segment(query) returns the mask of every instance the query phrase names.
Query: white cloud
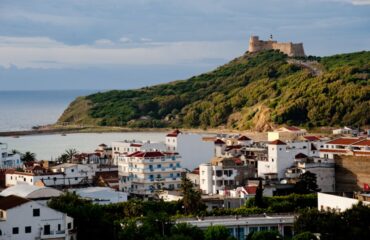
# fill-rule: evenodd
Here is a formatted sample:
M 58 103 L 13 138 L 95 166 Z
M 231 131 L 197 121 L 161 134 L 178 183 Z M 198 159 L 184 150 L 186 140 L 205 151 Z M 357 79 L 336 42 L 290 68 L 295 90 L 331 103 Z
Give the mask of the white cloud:
M 127 37 L 126 37 L 122 37 L 118 40 L 123 43 L 129 43 L 133 41 L 129 38 Z
M 151 42 L 152 40 L 153 39 L 143 37 L 139 39 L 141 40 L 139 41 L 144 42 Z
M 95 44 L 100 45 L 112 45 L 114 44 L 111 40 L 107 39 L 99 39 L 95 41 Z
M 370 0 L 352 0 L 352 3 L 355 5 L 370 5 Z
M 143 45 L 130 48 L 114 45 L 103 46 L 97 45 L 69 45 L 44 37 L 27 38 L 19 37 L 10 37 L 0 36 L 0 66 L 8 67 L 14 65 L 20 68 L 60 68 L 111 65 L 147 65 L 168 64 L 172 65 L 181 64 L 197 64 L 212 59 L 230 59 L 240 54 L 241 50 L 247 48 L 246 44 L 242 42 L 221 41 L 215 42 L 200 41 L 186 42 L 164 42 L 157 44 Z

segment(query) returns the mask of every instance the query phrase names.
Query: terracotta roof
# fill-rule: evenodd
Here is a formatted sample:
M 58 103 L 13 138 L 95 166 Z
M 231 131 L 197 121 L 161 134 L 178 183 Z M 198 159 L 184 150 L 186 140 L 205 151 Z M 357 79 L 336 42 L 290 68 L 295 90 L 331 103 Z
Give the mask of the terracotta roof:
M 127 156 L 132 157 L 140 157 L 144 158 L 153 157 L 160 157 L 164 156 L 164 154 L 158 151 L 150 152 L 139 152 L 141 151 L 133 153 Z
M 304 136 L 305 139 L 309 141 L 316 141 L 320 140 L 318 137 L 314 136 Z
M 243 135 L 244 136 L 239 137 L 238 140 L 241 141 L 246 141 L 251 140 L 251 139 Z
M 176 137 L 181 133 L 183 133 L 177 129 L 176 130 L 166 135 L 168 137 Z
M 220 139 L 218 139 L 214 141 L 214 144 L 225 144 L 225 142 Z
M 142 145 L 143 144 L 139 144 L 135 143 L 137 144 L 133 143 L 129 145 L 132 147 L 141 147 Z
M 354 155 L 369 155 L 370 157 L 370 151 L 352 151 L 356 154 Z
M 30 201 L 30 200 L 20 197 L 14 195 L 10 195 L 6 197 L 0 199 L 0 209 L 3 210 L 7 210 L 21 205 Z
M 268 143 L 271 145 L 286 145 L 286 143 L 280 140 L 276 140 Z
M 299 154 L 295 155 L 295 159 L 298 159 L 307 158 L 307 155 L 306 155 L 302 153 L 297 153 Z
M 370 139 L 365 139 L 363 140 L 362 140 L 358 142 L 357 142 L 354 144 L 352 145 L 359 146 L 370 146 Z
M 362 140 L 361 138 L 340 138 L 327 142 L 327 144 L 331 144 L 346 145 L 351 145 L 358 142 Z
M 340 153 L 344 153 L 348 152 L 348 150 L 342 149 L 322 149 L 319 151 L 323 152 L 327 152 Z

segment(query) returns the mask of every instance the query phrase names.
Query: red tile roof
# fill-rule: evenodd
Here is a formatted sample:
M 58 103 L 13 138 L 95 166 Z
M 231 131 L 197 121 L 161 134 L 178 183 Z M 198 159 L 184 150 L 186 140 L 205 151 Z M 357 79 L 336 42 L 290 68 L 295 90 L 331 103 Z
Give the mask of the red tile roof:
M 362 140 L 358 142 L 357 142 L 354 144 L 352 145 L 359 146 L 370 146 L 370 139 L 365 139 L 363 140 Z
M 218 139 L 214 141 L 214 144 L 225 144 L 225 142 L 220 139 Z
M 309 141 L 317 141 L 321 139 L 315 136 L 304 136 L 305 139 Z
M 271 145 L 286 145 L 286 143 L 280 140 L 276 140 L 268 143 Z
M 351 145 L 363 139 L 360 138 L 340 138 L 327 142 L 327 144 L 331 144 L 344 145 Z
M 348 150 L 342 149 L 321 149 L 320 152 L 327 152 L 340 153 L 344 153 L 348 152 Z
M 129 145 L 132 147 L 140 147 L 143 145 L 141 144 L 135 143 L 137 144 L 133 143 Z
M 166 135 L 168 137 L 176 137 L 180 134 L 183 133 L 177 129 L 176 130 Z
M 239 137 L 238 140 L 239 141 L 247 141 L 251 140 L 251 139 L 243 135 L 244 136 Z
M 134 152 L 134 153 L 127 155 L 130 157 L 139 157 L 143 158 L 156 157 L 160 157 L 165 156 L 164 154 L 158 151 L 148 152 L 142 152 L 138 151 L 140 152 Z
M 0 209 L 3 210 L 7 210 L 21 205 L 30 201 L 30 200 L 20 197 L 14 195 L 10 195 L 6 197 L 0 199 Z

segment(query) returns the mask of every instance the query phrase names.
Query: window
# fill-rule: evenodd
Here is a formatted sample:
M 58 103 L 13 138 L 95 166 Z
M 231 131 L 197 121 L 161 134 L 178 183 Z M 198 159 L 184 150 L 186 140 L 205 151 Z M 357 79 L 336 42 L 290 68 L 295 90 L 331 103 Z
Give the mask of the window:
M 67 227 L 69 228 L 67 229 L 71 229 L 72 227 L 72 223 L 68 223 Z
M 25 229 L 25 233 L 31 233 L 31 226 L 26 226 Z
M 71 169 L 71 172 L 74 172 L 74 169 Z
M 61 231 L 61 224 L 58 224 L 58 231 Z
M 19 228 L 17 227 L 13 227 L 12 229 L 12 233 L 15 234 L 19 234 Z
M 33 216 L 35 217 L 40 216 L 40 209 L 33 209 Z
M 79 180 L 77 179 L 79 178 L 75 177 L 75 181 Z

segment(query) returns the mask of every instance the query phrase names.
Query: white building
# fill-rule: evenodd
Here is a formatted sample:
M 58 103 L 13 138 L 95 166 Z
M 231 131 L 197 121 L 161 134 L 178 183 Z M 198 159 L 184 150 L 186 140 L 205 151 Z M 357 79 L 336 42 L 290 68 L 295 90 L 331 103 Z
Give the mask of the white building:
M 296 157 L 296 165 L 293 167 L 287 169 L 285 175 L 287 179 L 293 179 L 297 180 L 302 173 L 309 172 L 314 173 L 316 176 L 317 185 L 321 192 L 335 192 L 335 167 L 334 160 L 330 159 L 317 158 L 299 157 L 298 156 L 304 154 L 298 154 Z
M 15 168 L 20 167 L 23 165 L 20 154 L 16 153 L 14 154 L 8 153 L 8 145 L 5 143 L 0 143 L 0 168 Z
M 320 157 L 325 158 L 334 159 L 335 154 L 336 155 L 340 155 L 359 156 L 369 157 L 370 155 L 370 139 L 368 138 L 360 138 L 356 137 L 358 138 L 339 138 L 329 141 L 325 143 L 322 149 L 320 149 Z
M 118 168 L 120 180 L 119 185 L 119 190 L 133 194 L 145 196 L 153 194 L 154 190 L 165 189 L 172 190 L 180 188 L 181 182 L 181 174 L 184 170 L 181 166 L 181 157 L 176 153 L 153 151 L 145 152 L 144 150 L 127 155 L 118 157 Z
M 113 163 L 114 165 L 118 165 L 118 157 L 134 153 L 134 152 L 143 151 L 168 151 L 166 150 L 166 146 L 164 143 L 145 141 L 147 142 L 131 140 L 133 141 L 124 140 L 126 141 L 118 141 L 112 142 L 112 155 Z
M 95 175 L 96 165 L 91 165 L 73 164 L 67 163 L 52 167 L 50 171 L 43 168 L 39 166 L 35 166 L 31 169 L 27 169 L 23 172 L 17 171 L 8 171 L 6 174 L 6 186 L 12 186 L 21 183 L 26 183 L 30 185 L 47 186 L 58 186 L 62 187 L 74 185 L 84 184 L 91 183 L 93 178 Z
M 193 218 L 187 218 L 179 219 L 175 222 L 180 223 L 187 223 L 198 227 L 203 230 L 204 230 L 210 226 L 215 226 L 220 225 L 226 227 L 235 238 L 239 240 L 245 240 L 249 233 L 254 232 L 270 230 L 273 231 L 279 231 L 279 233 L 285 237 L 291 237 L 293 233 L 293 226 L 296 216 L 292 215 L 273 215 L 269 216 L 265 214 L 265 215 L 250 217 L 229 216 L 215 217 Z
M 212 159 L 211 163 L 207 163 L 199 165 L 199 174 L 200 188 L 204 194 L 218 194 L 222 190 L 230 190 L 241 185 L 245 185 L 245 181 L 248 177 L 248 167 L 242 164 L 239 159 L 225 158 L 216 158 L 218 157 Z
M 359 200 L 352 198 L 323 193 L 318 192 L 318 208 L 319 210 L 330 211 L 334 210 L 339 212 L 343 212 L 347 210 L 348 209 L 352 208 L 353 205 L 357 205 L 359 202 Z M 368 205 L 370 205 L 370 202 L 364 201 L 363 200 L 363 204 Z
M 292 127 L 287 126 L 289 127 L 282 127 L 273 131 L 269 132 L 268 133 L 268 141 L 283 140 L 281 141 L 294 140 L 298 138 L 307 134 L 307 132 L 305 129 L 301 129 L 296 127 L 290 126 Z
M 258 177 L 268 178 L 272 176 L 280 179 L 285 177 L 285 170 L 290 167 L 294 165 L 295 161 L 295 156 L 300 153 L 304 154 L 309 157 L 314 157 L 319 155 L 318 147 L 313 142 L 307 141 L 300 141 L 288 142 L 286 143 L 279 140 L 275 140 L 267 144 L 268 152 L 268 157 L 267 161 L 258 161 Z
M 182 166 L 187 169 L 191 170 L 197 167 L 201 164 L 210 160 L 214 155 L 214 142 L 203 141 L 202 136 L 198 134 L 190 133 L 184 133 L 178 130 L 176 130 L 171 133 L 167 134 L 165 140 L 166 147 L 166 151 L 174 152 L 178 152 L 182 157 Z
M 73 219 L 65 214 L 57 211 L 33 201 L 12 195 L 0 199 L 0 239 L 18 240 L 35 239 L 63 239 L 67 240 L 76 239 L 74 231 Z

